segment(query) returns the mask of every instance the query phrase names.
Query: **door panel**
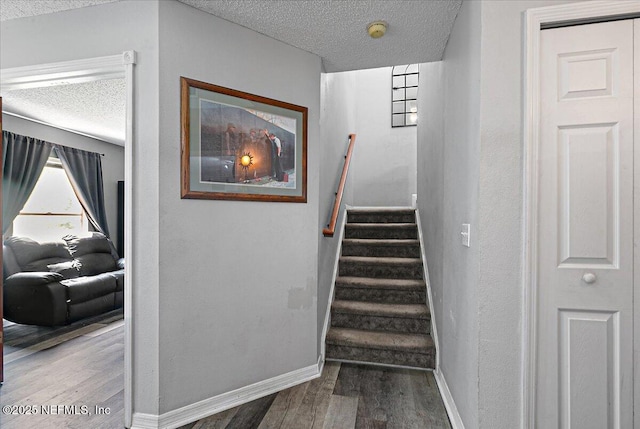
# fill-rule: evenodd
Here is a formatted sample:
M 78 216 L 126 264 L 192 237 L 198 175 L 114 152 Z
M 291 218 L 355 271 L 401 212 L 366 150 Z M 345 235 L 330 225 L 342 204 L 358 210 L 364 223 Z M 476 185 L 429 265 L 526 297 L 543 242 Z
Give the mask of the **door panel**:
M 539 164 L 538 287 L 536 397 L 536 427 L 578 429 L 627 428 L 633 425 L 633 202 L 634 140 L 633 20 L 627 20 L 545 30 L 541 34 L 541 118 Z
M 559 265 L 563 268 L 615 267 L 619 266 L 617 239 L 619 227 L 619 182 L 615 179 L 619 174 L 620 150 L 618 125 L 614 123 L 562 127 L 558 129 L 559 161 L 558 169 L 559 181 Z
M 560 422 L 570 422 L 570 427 L 581 428 L 608 428 L 615 427 L 615 410 L 620 408 L 619 361 L 616 357 L 616 352 L 619 348 L 617 331 L 619 331 L 619 312 L 578 311 L 560 310 L 560 362 L 558 375 L 560 396 Z M 571 404 L 586 404 L 590 407 L 576 407 Z M 593 368 L 602 368 L 606 370 L 594 371 Z

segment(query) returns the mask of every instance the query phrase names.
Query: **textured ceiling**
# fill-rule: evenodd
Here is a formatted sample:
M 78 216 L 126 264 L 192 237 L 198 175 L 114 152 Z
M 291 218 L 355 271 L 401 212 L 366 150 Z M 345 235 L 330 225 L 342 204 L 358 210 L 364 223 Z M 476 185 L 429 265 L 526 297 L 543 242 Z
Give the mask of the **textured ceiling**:
M 333 72 L 440 60 L 462 0 L 229 0 L 178 0 L 186 4 L 322 57 L 324 71 Z M 92 83 L 10 91 L 3 94 L 5 111 L 97 137 L 116 144 L 124 144 L 124 84 L 120 79 Z M 0 0 L 0 21 L 40 15 L 116 1 L 119 0 Z M 382 39 L 371 39 L 366 32 L 368 23 L 381 19 L 388 23 L 388 31 Z
M 327 72 L 333 72 L 440 60 L 456 16 L 462 0 L 351 0 L 347 1 L 331 0 L 300 1 L 280 0 L 178 0 L 184 3 L 320 56 Z M 366 25 L 375 20 L 385 20 L 388 24 L 387 34 L 379 39 L 369 38 Z
M 18 18 L 41 15 L 89 6 L 105 3 L 113 2 L 119 0 L 0 0 L 0 21 Z
M 124 79 L 110 79 L 78 84 L 50 86 L 39 88 L 5 91 L 2 93 L 3 101 L 3 107 L 6 112 L 74 131 L 116 144 L 123 145 L 125 136 L 125 84 Z

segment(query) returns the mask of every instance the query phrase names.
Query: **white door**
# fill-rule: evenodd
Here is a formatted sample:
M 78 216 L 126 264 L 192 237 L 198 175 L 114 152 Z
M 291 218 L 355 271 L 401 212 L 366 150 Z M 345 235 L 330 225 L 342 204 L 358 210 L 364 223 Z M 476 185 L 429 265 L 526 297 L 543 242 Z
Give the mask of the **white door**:
M 541 32 L 541 118 L 539 160 L 539 202 L 537 291 L 538 297 L 537 311 L 536 427 L 541 429 L 564 428 L 582 429 L 633 428 L 633 423 L 634 227 L 634 20 L 626 20 L 545 30 Z

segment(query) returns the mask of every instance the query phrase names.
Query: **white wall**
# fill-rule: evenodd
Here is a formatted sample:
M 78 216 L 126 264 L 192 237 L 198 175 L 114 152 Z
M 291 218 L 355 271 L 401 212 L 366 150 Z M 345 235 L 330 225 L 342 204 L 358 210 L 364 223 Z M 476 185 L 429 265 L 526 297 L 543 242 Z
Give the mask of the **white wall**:
M 117 182 L 124 179 L 124 148 L 110 143 L 76 134 L 9 115 L 3 115 L 3 130 L 18 134 L 32 137 L 64 146 L 72 147 L 92 152 L 100 153 L 104 155 L 101 160 L 103 172 L 104 195 L 108 226 L 112 240 L 117 248 Z
M 158 179 L 159 175 L 158 72 L 158 3 L 154 1 L 123 1 L 46 15 L 0 22 L 0 66 L 7 68 L 120 54 L 127 50 L 135 50 L 138 56 L 135 68 L 134 144 L 133 201 L 133 256 L 136 266 L 127 268 L 127 275 L 132 277 L 134 299 L 133 306 L 134 323 L 133 376 L 134 411 L 157 415 L 159 406 L 159 278 L 159 198 Z
M 348 135 L 356 132 L 356 75 L 352 72 L 341 73 L 323 73 L 321 80 L 321 111 L 320 122 L 321 158 L 319 201 L 319 211 L 320 235 L 318 253 L 318 348 L 320 351 L 329 295 L 332 283 L 337 249 L 339 245 L 339 224 L 333 237 L 323 237 L 320 231 L 328 225 L 329 219 L 335 200 L 335 194 L 344 163 L 348 140 Z M 353 175 L 350 171 L 342 201 L 344 205 L 353 205 Z M 360 143 L 358 135 L 354 145 Z M 343 209 L 338 218 L 338 222 L 342 215 Z
M 160 156 L 159 160 L 160 266 L 159 302 L 160 308 L 160 412 L 164 412 L 317 363 L 317 258 L 319 231 L 319 169 L 322 143 L 319 135 L 321 61 L 318 57 L 177 2 L 160 2 Z M 180 76 L 187 77 L 308 107 L 308 200 L 307 204 L 234 201 L 193 200 L 180 199 Z
M 354 149 L 351 169 L 354 198 L 353 202 L 355 206 L 411 206 L 412 194 L 416 193 L 416 127 L 391 128 L 391 67 L 352 71 L 354 77 L 355 95 L 357 145 Z

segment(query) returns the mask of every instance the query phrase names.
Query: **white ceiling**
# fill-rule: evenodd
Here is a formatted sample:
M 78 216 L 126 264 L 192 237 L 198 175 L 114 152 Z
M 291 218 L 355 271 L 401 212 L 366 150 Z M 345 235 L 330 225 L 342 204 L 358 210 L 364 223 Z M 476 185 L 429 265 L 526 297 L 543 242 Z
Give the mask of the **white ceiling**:
M 49 86 L 38 88 L 3 91 L 3 108 L 9 113 L 48 124 L 52 124 L 63 129 L 71 130 L 115 144 L 123 145 L 125 138 L 125 108 L 126 104 L 124 79 L 110 79 L 77 84 Z
M 327 72 L 334 72 L 440 60 L 462 0 L 427 1 L 423 0 L 351 0 L 347 1 L 327 0 L 301 1 L 275 0 L 178 0 L 184 3 L 271 37 L 320 56 Z M 379 39 L 371 39 L 367 33 L 367 24 L 381 19 L 389 23 L 386 35 Z
M 462 0 L 278 0 L 177 0 L 184 3 L 317 55 L 321 57 L 325 71 L 334 72 L 440 60 Z M 118 144 L 124 144 L 124 85 L 116 79 L 92 83 L 10 91 L 2 94 L 5 111 L 36 119 L 40 121 L 94 136 Z M 0 0 L 0 21 L 46 14 L 120 0 Z M 381 19 L 388 23 L 388 32 L 382 39 L 371 39 L 366 33 L 367 23 Z

